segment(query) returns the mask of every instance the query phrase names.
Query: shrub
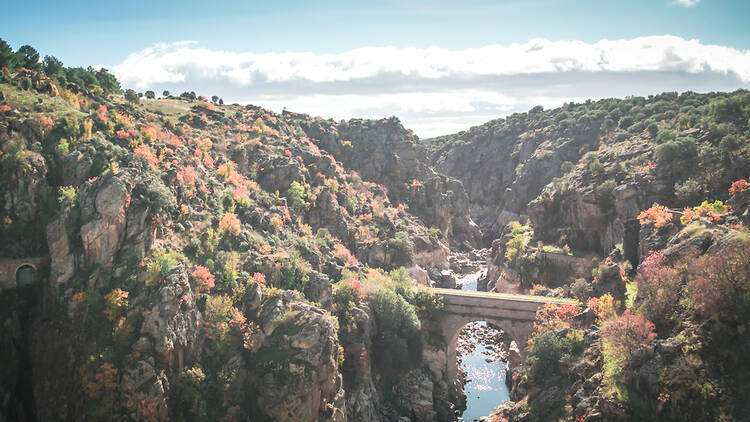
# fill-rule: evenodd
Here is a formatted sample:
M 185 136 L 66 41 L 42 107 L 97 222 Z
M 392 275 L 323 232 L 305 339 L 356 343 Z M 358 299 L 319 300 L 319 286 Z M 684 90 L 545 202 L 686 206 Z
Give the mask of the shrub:
M 572 343 L 566 338 L 562 338 L 556 335 L 554 331 L 548 330 L 534 336 L 527 361 L 530 366 L 531 376 L 536 379 L 543 379 L 546 377 L 553 376 L 559 372 L 561 360 L 569 360 L 572 350 Z
M 77 197 L 76 191 L 75 187 L 71 186 L 62 186 L 58 188 L 58 203 L 61 205 L 69 204 L 72 207 L 76 205 Z
M 155 282 L 167 276 L 178 264 L 181 257 L 176 251 L 163 248 L 154 250 L 152 258 L 147 266 L 147 271 L 149 275 L 150 282 Z
M 399 371 L 408 367 L 410 359 L 419 359 L 421 354 L 420 331 L 421 326 L 414 307 L 402 297 L 389 289 L 379 289 L 369 294 L 368 298 L 374 314 L 378 331 L 373 345 L 374 349 L 373 357 L 380 367 L 389 370 Z
M 306 199 L 307 195 L 306 194 L 305 189 L 301 184 L 294 180 L 287 191 L 287 198 L 291 207 L 295 212 L 300 213 L 304 212 L 307 204 Z
M 158 214 L 161 212 L 172 212 L 177 206 L 177 202 L 171 190 L 166 187 L 159 177 L 151 177 L 146 186 L 145 192 L 142 193 L 145 204 L 149 207 L 154 214 Z
M 583 303 L 587 302 L 593 292 L 593 286 L 583 278 L 577 278 L 572 284 L 570 288 L 570 292 L 572 296 L 573 296 Z
M 388 248 L 391 258 L 391 266 L 396 268 L 401 266 L 408 267 L 413 264 L 414 256 L 413 252 L 414 246 L 413 242 L 409 237 L 408 233 L 401 231 L 395 233 L 394 237 L 388 241 Z
M 104 312 L 108 319 L 111 321 L 119 320 L 126 312 L 128 305 L 128 292 L 122 290 L 117 288 L 110 292 L 104 297 L 105 301 L 105 307 Z
M 717 316 L 729 319 L 750 319 L 750 241 L 740 241 L 728 246 L 721 251 L 721 255 L 705 255 L 691 262 L 687 289 L 697 313 L 706 317 Z
M 214 276 L 206 267 L 200 265 L 196 265 L 191 275 L 197 288 L 197 291 L 209 293 L 214 286 L 215 281 Z
M 664 206 L 654 203 L 651 208 L 643 211 L 637 217 L 640 224 L 641 225 L 653 224 L 655 228 L 659 229 L 663 227 L 672 220 L 672 213 Z
M 241 231 L 241 224 L 238 218 L 235 213 L 226 212 L 222 218 L 219 223 L 219 231 L 223 234 L 228 234 L 232 236 L 238 236 Z
M 652 340 L 656 338 L 655 328 L 653 323 L 644 318 L 639 314 L 632 314 L 629 310 L 625 310 L 623 314 L 618 318 L 606 322 L 604 326 L 604 334 L 609 343 L 608 346 L 611 353 L 618 358 L 629 358 L 634 350 L 643 346 Z
M 667 264 L 661 252 L 652 252 L 641 265 L 640 270 L 635 279 L 638 285 L 638 311 L 642 313 L 649 319 L 659 326 L 663 326 L 673 314 L 679 302 L 681 286 L 681 278 L 677 270 L 672 266 Z

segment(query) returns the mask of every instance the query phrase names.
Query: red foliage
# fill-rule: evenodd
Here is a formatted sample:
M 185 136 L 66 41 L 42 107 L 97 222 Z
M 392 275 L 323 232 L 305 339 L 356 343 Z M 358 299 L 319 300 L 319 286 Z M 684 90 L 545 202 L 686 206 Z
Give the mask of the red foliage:
M 266 284 L 266 279 L 265 274 L 259 272 L 255 272 L 253 275 L 253 280 L 258 283 L 264 285 Z
M 580 313 L 581 311 L 579 306 L 567 303 L 565 303 L 559 307 L 556 311 L 556 317 L 562 320 L 570 318 Z
M 734 196 L 739 193 L 743 192 L 750 188 L 750 183 L 747 181 L 750 180 L 750 179 L 746 180 L 745 179 L 741 179 L 732 183 L 731 188 L 730 186 L 729 191 L 730 195 Z
M 191 274 L 193 278 L 196 285 L 198 291 L 209 293 L 214 286 L 215 278 L 206 267 L 200 265 L 196 265 L 192 274 Z
M 604 332 L 605 336 L 609 341 L 613 351 L 621 357 L 629 357 L 633 351 L 641 347 L 656 338 L 655 327 L 653 323 L 644 318 L 639 314 L 632 314 L 629 310 L 625 310 L 623 314 L 618 318 L 613 320 L 607 321 L 604 326 Z
M 148 161 L 150 165 L 154 167 L 158 166 L 159 162 L 158 158 L 154 156 L 150 149 L 145 145 L 143 144 L 136 147 L 133 151 L 134 155 L 139 156 L 144 158 Z
M 721 251 L 721 255 L 705 255 L 691 261 L 691 265 L 689 269 L 689 278 L 688 291 L 694 299 L 698 313 L 706 316 L 715 315 L 724 315 L 731 319 L 744 312 L 746 298 L 750 290 L 750 242 L 739 242 L 739 243 L 725 248 Z
M 194 186 L 196 181 L 195 168 L 192 166 L 187 166 L 179 168 L 177 174 L 177 178 L 184 183 L 190 186 Z
M 587 303 L 587 307 L 591 309 L 596 315 L 598 315 L 600 310 L 600 299 L 596 297 L 593 297 L 589 299 Z

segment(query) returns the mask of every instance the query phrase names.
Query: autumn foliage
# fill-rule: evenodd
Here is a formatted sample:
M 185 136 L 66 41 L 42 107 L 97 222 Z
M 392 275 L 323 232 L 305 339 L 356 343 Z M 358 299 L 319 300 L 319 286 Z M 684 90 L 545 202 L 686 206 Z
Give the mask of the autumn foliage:
M 641 212 L 637 217 L 640 224 L 641 225 L 653 224 L 656 229 L 661 228 L 672 220 L 672 214 L 666 207 L 655 203 L 653 206 Z
M 625 310 L 623 314 L 618 318 L 606 322 L 604 326 L 604 333 L 614 354 L 620 357 L 629 357 L 633 351 L 643 346 L 652 340 L 656 338 L 655 328 L 653 323 L 645 319 L 642 315 L 630 313 L 630 310 Z
M 198 291 L 209 293 L 214 286 L 215 280 L 214 275 L 210 272 L 208 268 L 200 265 L 196 265 L 192 274 L 193 279 Z
M 223 217 L 219 223 L 219 229 L 222 233 L 226 233 L 235 236 L 239 235 L 241 231 L 241 225 L 239 220 L 235 213 L 226 212 Z

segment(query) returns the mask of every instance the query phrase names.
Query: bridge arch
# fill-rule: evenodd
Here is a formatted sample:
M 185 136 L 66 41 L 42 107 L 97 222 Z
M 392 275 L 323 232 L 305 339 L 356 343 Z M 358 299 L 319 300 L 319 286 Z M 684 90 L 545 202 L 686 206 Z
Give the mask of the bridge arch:
M 517 344 L 522 357 L 525 352 L 525 348 L 528 338 L 532 332 L 537 310 L 547 303 L 575 303 L 574 300 L 521 295 L 463 291 L 457 290 L 432 288 L 433 292 L 442 297 L 445 305 L 443 316 L 439 323 L 439 330 L 446 348 L 446 359 L 444 371 L 445 380 L 452 389 L 451 394 L 455 399 L 460 387 L 457 383 L 458 368 L 456 347 L 460 331 L 467 323 L 478 321 L 484 321 L 500 329 L 510 336 Z

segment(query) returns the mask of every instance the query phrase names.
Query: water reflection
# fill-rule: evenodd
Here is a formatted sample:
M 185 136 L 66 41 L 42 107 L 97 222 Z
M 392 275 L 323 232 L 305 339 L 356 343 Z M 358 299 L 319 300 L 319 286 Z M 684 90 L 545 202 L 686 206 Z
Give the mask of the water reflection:
M 464 331 L 468 337 L 460 340 L 464 340 L 469 344 L 475 344 L 472 350 L 462 356 L 461 365 L 466 374 L 467 381 L 464 387 L 466 398 L 466 409 L 461 416 L 464 421 L 473 421 L 487 415 L 498 405 L 504 401 L 509 400 L 509 393 L 505 383 L 505 362 L 501 360 L 494 360 L 495 356 L 494 347 L 482 344 L 476 335 L 476 330 L 493 329 L 484 322 L 478 322 L 476 328 Z M 480 273 L 467 275 L 458 280 L 464 290 L 476 291 Z

